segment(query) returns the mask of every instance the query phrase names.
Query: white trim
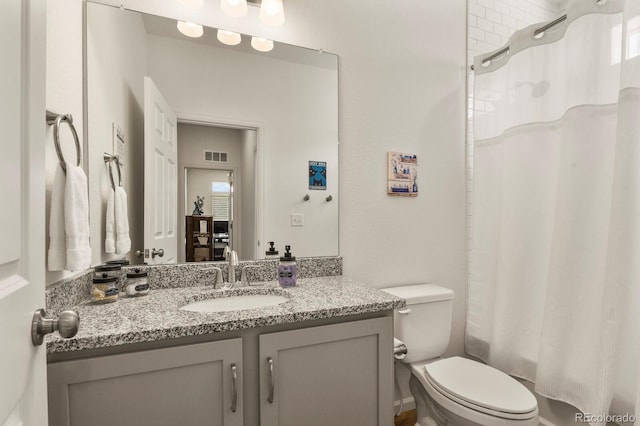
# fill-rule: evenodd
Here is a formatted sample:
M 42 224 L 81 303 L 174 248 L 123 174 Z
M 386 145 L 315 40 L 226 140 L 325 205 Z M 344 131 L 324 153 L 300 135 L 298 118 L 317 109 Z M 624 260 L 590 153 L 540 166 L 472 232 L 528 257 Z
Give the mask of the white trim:
M 29 282 L 19 275 L 15 274 L 4 279 L 0 280 L 0 300 L 1 300 L 10 295 L 29 284 Z
M 407 397 L 402 399 L 402 401 L 399 400 L 394 401 L 394 412 L 395 412 L 402 402 L 403 408 L 403 412 L 415 409 L 416 408 L 415 403 L 415 401 L 413 397 Z

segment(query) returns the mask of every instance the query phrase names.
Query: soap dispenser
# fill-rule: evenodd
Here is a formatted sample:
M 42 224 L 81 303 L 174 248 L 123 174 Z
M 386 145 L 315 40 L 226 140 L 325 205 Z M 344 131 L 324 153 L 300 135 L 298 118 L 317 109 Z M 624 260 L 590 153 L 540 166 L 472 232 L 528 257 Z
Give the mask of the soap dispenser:
M 272 241 L 268 242 L 268 243 L 270 246 L 266 252 L 265 251 L 265 255 L 267 259 L 277 257 L 279 253 L 277 249 L 276 251 L 274 244 L 276 244 Z
M 297 280 L 297 266 L 295 260 L 295 258 L 290 251 L 291 247 L 287 244 L 285 247 L 285 253 L 283 257 L 280 257 L 280 262 L 278 266 L 278 277 L 279 283 L 281 287 L 291 287 L 296 286 Z

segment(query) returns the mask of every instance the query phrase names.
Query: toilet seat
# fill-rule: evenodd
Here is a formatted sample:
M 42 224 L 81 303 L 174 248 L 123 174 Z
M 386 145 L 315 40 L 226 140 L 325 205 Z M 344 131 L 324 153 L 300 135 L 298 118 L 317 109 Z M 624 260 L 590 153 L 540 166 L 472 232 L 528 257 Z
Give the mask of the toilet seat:
M 428 393 L 453 410 L 459 405 L 488 416 L 509 420 L 526 420 L 537 416 L 537 402 L 535 398 L 521 383 L 502 372 L 484 364 L 460 357 L 453 357 L 428 363 L 416 363 L 411 367 L 414 373 L 426 389 Z

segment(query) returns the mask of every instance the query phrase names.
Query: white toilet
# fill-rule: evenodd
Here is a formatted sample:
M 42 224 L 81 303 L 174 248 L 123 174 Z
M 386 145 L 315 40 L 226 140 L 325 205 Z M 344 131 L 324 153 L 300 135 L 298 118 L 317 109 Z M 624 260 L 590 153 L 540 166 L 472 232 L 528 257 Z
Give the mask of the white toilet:
M 461 357 L 441 358 L 449 343 L 451 326 L 454 291 L 434 285 L 422 284 L 389 288 L 382 290 L 406 300 L 407 307 L 396 311 L 394 319 L 394 335 L 406 344 L 408 352 L 402 361 L 409 364 L 411 370 L 410 389 L 416 404 L 418 426 L 538 426 L 538 404 L 532 393 L 516 380 L 504 373 L 484 364 Z

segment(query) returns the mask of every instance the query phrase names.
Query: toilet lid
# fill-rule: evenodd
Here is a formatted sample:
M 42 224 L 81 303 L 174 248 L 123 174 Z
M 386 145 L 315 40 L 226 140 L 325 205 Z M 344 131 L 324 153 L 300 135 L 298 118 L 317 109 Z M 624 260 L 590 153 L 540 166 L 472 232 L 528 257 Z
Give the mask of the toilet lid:
M 537 402 L 534 396 L 519 382 L 501 371 L 475 361 L 459 357 L 453 357 L 433 362 L 425 366 L 426 375 L 441 390 L 469 404 L 495 411 L 506 413 L 519 414 L 529 413 L 537 409 Z

